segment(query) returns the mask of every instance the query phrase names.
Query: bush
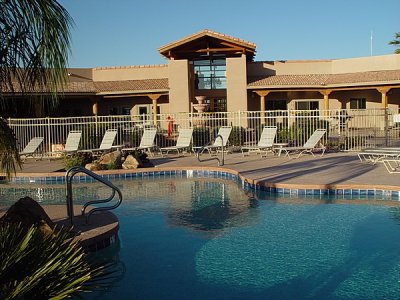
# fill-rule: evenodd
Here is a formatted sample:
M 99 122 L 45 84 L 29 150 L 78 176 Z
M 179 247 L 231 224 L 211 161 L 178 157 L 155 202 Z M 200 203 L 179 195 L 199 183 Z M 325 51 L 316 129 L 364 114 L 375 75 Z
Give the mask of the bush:
M 195 127 L 193 133 L 192 141 L 193 145 L 193 147 L 201 147 L 207 144 L 211 141 L 210 138 L 210 129 L 207 127 Z
M 76 153 L 68 155 L 64 155 L 63 157 L 63 161 L 65 170 L 67 170 L 72 167 L 75 166 L 84 166 L 92 161 L 92 154 L 90 153 L 86 153 L 82 152 L 80 153 Z

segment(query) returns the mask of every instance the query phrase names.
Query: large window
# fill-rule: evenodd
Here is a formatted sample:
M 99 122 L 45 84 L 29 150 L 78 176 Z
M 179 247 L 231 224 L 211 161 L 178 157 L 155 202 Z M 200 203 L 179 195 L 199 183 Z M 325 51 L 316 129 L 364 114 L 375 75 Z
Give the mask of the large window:
M 287 104 L 286 100 L 267 100 L 266 103 L 266 109 L 267 111 L 274 110 L 287 110 Z
M 366 99 L 364 98 L 351 98 L 350 101 L 350 109 L 366 109 Z
M 319 102 L 317 101 L 306 101 L 300 100 L 302 101 L 296 101 L 295 104 L 295 109 L 298 110 L 318 110 L 319 108 Z
M 217 59 L 209 58 L 211 59 L 195 60 L 191 62 L 193 64 L 195 73 L 195 89 L 226 89 L 226 78 L 225 74 L 226 70 L 226 62 L 225 58 L 221 58 Z

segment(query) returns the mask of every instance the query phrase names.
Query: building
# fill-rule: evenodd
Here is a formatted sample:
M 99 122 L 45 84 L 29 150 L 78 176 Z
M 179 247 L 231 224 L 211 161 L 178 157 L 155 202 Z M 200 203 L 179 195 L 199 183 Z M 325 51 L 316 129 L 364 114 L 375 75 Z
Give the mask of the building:
M 291 109 L 358 109 L 387 107 L 398 113 L 400 102 L 400 54 L 331 60 L 283 61 L 254 61 L 256 44 L 209 30 L 203 30 L 158 48 L 159 53 L 166 58 L 166 64 L 156 65 L 117 67 L 105 67 L 89 69 L 69 69 L 69 82 L 57 110 L 44 112 L 37 108 L 35 116 L 78 116 L 101 115 L 137 115 L 152 113 L 168 113 L 191 112 L 196 101 L 196 96 L 206 96 L 209 112 L 282 110 Z

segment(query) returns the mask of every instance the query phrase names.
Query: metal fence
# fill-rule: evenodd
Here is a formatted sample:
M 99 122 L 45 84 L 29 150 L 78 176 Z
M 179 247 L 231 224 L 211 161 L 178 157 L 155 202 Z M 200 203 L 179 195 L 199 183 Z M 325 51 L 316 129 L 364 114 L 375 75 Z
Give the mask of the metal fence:
M 328 131 L 321 142 L 330 149 L 349 151 L 356 151 L 367 147 L 390 146 L 398 146 L 400 126 L 396 121 L 398 115 L 387 109 L 364 109 L 362 110 L 330 110 L 308 111 L 291 110 L 279 111 L 249 111 L 210 113 L 187 113 L 147 115 L 99 116 L 61 118 L 21 119 L 8 119 L 8 124 L 14 131 L 21 150 L 34 137 L 44 137 L 42 148 L 44 153 L 59 149 L 66 141 L 69 131 L 74 130 L 82 130 L 80 149 L 90 149 L 98 147 L 106 130 L 111 128 L 118 129 L 118 134 L 114 144 L 129 147 L 138 147 L 144 128 L 157 127 L 156 146 L 162 147 L 175 145 L 180 128 L 194 127 L 192 143 L 195 147 L 202 146 L 212 141 L 221 126 L 233 126 L 228 145 L 234 150 L 243 145 L 257 145 L 263 126 L 278 126 L 276 143 L 287 143 L 293 146 L 302 146 L 316 128 L 323 128 Z

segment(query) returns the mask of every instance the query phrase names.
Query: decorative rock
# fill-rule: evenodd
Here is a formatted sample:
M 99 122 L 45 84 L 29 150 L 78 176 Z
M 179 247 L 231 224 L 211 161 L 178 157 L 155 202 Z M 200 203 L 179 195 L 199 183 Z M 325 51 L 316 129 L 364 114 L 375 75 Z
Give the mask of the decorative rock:
M 54 224 L 41 206 L 36 201 L 29 197 L 25 197 L 20 199 L 10 207 L 3 217 L 0 218 L 0 223 L 22 223 L 25 227 L 35 226 L 39 228 L 42 233 L 46 234 L 50 234 L 53 232 Z
M 122 163 L 122 168 L 125 169 L 136 169 L 140 167 L 141 163 L 140 161 L 133 156 L 132 155 L 128 155 L 125 160 L 123 164 Z
M 99 164 L 102 165 L 112 165 L 118 168 L 121 166 L 121 162 L 122 156 L 121 152 L 117 150 L 117 151 L 112 152 L 102 155 L 98 161 Z

